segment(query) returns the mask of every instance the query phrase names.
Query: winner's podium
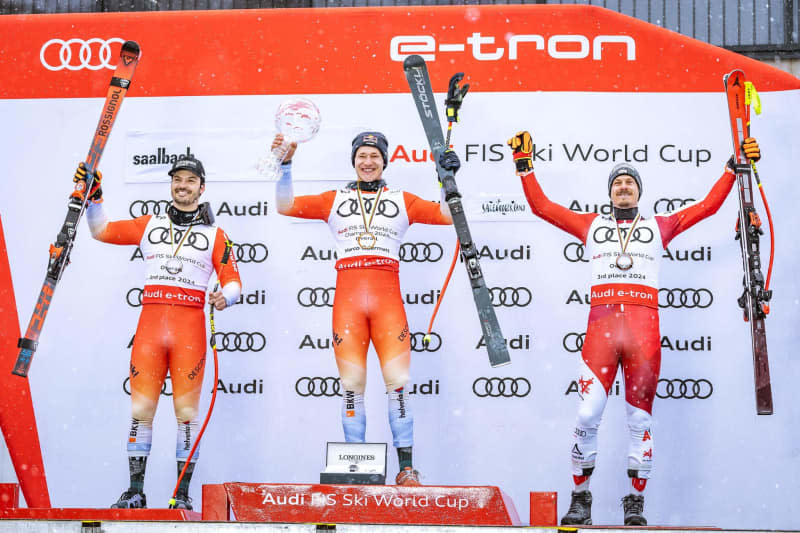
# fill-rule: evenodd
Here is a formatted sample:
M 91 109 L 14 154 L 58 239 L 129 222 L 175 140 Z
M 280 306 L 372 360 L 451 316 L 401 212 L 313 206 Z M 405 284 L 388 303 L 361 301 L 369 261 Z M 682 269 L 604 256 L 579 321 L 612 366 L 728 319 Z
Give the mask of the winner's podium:
M 224 483 L 203 486 L 202 520 L 296 523 L 360 523 L 383 524 L 510 526 L 520 524 L 519 517 L 511 499 L 496 486 L 415 486 L 371 485 L 285 484 L 260 483 Z

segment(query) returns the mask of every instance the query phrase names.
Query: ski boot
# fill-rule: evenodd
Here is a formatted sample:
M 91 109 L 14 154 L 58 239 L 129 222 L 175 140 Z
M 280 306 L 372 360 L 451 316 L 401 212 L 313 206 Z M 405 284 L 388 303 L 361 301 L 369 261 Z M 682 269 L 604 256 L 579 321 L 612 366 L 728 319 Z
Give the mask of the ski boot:
M 178 493 L 175 498 L 171 499 L 169 507 L 171 509 L 178 509 L 193 510 L 192 504 L 192 499 L 186 494 Z
M 643 514 L 644 498 L 640 495 L 629 494 L 622 499 L 622 504 L 624 511 L 624 525 L 629 526 L 643 526 L 648 524 Z
M 140 492 L 136 492 L 129 489 L 122 493 L 122 494 L 115 503 L 111 505 L 111 508 L 128 509 L 146 508 L 146 497 L 144 493 Z
M 417 486 L 421 485 L 419 478 L 419 472 L 411 467 L 406 467 L 400 471 L 396 477 L 395 481 L 396 485 L 409 486 Z
M 561 520 L 561 525 L 592 525 L 591 514 L 592 496 L 590 491 L 586 490 L 581 492 L 572 491 L 571 496 L 571 501 L 569 509 L 567 513 Z

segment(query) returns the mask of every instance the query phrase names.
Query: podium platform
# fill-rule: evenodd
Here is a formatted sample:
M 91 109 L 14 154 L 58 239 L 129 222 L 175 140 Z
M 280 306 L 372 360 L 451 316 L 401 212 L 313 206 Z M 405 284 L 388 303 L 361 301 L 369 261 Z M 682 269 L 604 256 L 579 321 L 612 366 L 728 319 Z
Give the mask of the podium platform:
M 352 523 L 371 524 L 506 526 L 522 525 L 512 500 L 496 486 L 415 486 L 290 484 L 225 483 L 203 486 L 203 520 L 258 522 L 342 524 Z

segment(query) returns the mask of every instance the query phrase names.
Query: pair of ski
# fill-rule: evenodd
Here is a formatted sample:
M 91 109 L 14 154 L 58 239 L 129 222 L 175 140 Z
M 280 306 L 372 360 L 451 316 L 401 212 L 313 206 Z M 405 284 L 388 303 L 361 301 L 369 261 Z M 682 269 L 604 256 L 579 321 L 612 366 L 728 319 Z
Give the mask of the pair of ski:
M 27 377 L 28 373 L 49 308 L 53 295 L 67 265 L 75 241 L 78 225 L 86 209 L 89 194 L 95 182 L 95 174 L 112 128 L 130 84 L 140 56 L 140 47 L 135 41 L 127 41 L 122 45 L 119 62 L 110 81 L 109 87 L 97 127 L 84 163 L 86 170 L 86 180 L 76 182 L 74 190 L 69 199 L 67 215 L 54 243 L 50 245 L 47 272 L 24 337 L 20 338 L 18 342 L 19 352 L 12 373 L 22 377 Z

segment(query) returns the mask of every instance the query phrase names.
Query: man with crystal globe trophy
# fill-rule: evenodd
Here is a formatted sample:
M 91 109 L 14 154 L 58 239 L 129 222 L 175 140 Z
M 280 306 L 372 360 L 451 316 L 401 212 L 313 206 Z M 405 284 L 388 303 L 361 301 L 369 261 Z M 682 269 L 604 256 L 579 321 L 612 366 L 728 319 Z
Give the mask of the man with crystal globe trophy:
M 427 201 L 409 192 L 390 188 L 382 177 L 389 162 L 387 137 L 378 131 L 360 132 L 352 141 L 350 158 L 357 177 L 340 190 L 330 190 L 316 195 L 294 196 L 292 180 L 292 160 L 297 147 L 296 138 L 289 142 L 276 187 L 276 204 L 278 212 L 287 216 L 322 220 L 327 223 L 337 247 L 337 278 L 332 314 L 332 338 L 342 391 L 341 419 L 346 442 L 365 443 L 366 421 L 364 402 L 368 348 L 371 341 L 376 350 L 388 396 L 388 417 L 400 468 L 395 480 L 397 485 L 420 485 L 419 474 L 412 462 L 413 432 L 413 415 L 405 387 L 409 380 L 410 352 L 410 334 L 399 283 L 399 250 L 408 227 L 414 223 L 452 225 L 452 218 L 443 196 L 440 202 Z M 453 151 L 442 152 L 440 163 L 445 169 L 457 172 L 461 163 Z M 277 151 L 286 141 L 286 135 L 279 133 L 273 138 L 272 149 Z

